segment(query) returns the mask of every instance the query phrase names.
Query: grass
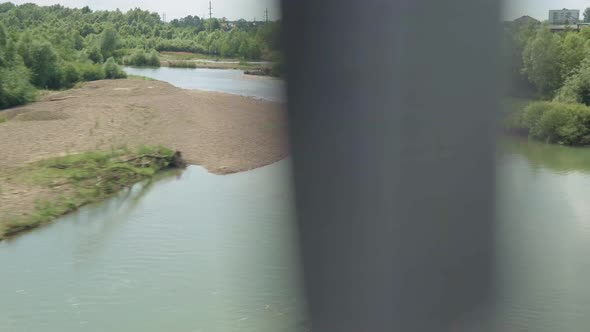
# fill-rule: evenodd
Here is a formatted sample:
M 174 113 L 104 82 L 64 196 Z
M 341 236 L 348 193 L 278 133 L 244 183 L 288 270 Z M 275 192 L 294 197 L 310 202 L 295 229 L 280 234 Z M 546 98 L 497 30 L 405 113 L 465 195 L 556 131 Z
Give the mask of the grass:
M 149 179 L 161 170 L 182 165 L 180 154 L 164 147 L 141 147 L 132 153 L 126 146 L 106 152 L 88 152 L 40 161 L 29 166 L 21 172 L 23 181 L 28 181 L 30 185 L 39 186 L 46 189 L 49 193 L 48 197 L 36 202 L 36 207 L 32 213 L 0 224 L 0 239 L 31 229 L 50 222 L 56 218 L 73 211 L 84 205 L 103 200 L 121 190 L 141 181 Z
M 203 60 L 226 61 L 231 61 L 237 59 L 224 58 L 220 58 L 219 56 L 203 54 L 183 52 L 172 52 L 164 51 L 160 52 L 161 60 L 167 61 L 174 60 Z
M 190 61 L 170 61 L 169 63 L 168 61 L 168 66 L 172 68 L 197 68 L 197 63 Z
M 0 115 L 0 124 L 6 122 L 7 120 L 8 119 L 4 116 Z

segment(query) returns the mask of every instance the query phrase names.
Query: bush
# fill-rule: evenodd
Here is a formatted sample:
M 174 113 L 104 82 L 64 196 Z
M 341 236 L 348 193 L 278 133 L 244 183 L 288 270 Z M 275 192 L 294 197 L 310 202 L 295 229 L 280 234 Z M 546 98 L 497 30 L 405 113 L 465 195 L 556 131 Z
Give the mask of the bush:
M 100 80 L 105 78 L 105 74 L 103 69 L 101 65 L 100 65 L 87 62 L 83 63 L 77 63 L 76 65 L 77 69 L 80 74 L 83 81 L 89 81 Z
M 169 67 L 174 68 L 197 68 L 197 66 L 196 62 L 188 61 L 169 61 L 168 63 Z
M 160 67 L 160 61 L 158 53 L 154 49 L 150 53 L 146 53 L 143 49 L 137 49 L 130 55 L 123 58 L 123 62 L 125 65 L 140 66 L 145 66 Z
M 101 51 L 98 47 L 99 46 L 94 45 L 87 51 L 87 55 L 89 59 L 95 63 L 102 63 L 103 61 L 103 57 Z
M 69 88 L 75 85 L 75 83 L 79 82 L 80 81 L 82 76 L 74 64 L 69 63 L 63 66 L 61 75 L 62 81 L 61 86 Z
M 126 78 L 126 74 L 123 70 L 115 61 L 113 57 L 111 57 L 104 63 L 103 67 L 105 78 L 111 79 Z
M 0 109 L 6 108 L 27 103 L 33 101 L 35 97 L 35 89 L 30 82 L 31 75 L 29 70 L 21 64 L 14 66 L 11 68 L 0 68 Z
M 529 105 L 525 110 L 523 118 L 523 122 L 529 131 L 530 137 L 552 143 L 556 143 L 568 145 L 586 145 L 590 144 L 590 107 L 581 104 L 550 102 L 537 102 Z
M 147 57 L 147 65 L 157 67 L 161 66 L 160 65 L 160 60 L 158 52 L 154 50 L 152 50 Z

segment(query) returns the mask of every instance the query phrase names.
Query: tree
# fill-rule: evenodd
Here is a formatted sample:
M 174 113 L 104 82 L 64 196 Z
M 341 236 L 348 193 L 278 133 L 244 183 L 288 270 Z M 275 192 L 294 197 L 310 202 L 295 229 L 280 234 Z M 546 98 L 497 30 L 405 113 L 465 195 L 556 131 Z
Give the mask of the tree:
M 94 45 L 88 49 L 87 53 L 88 59 L 95 63 L 97 63 L 99 64 L 103 62 L 103 57 L 101 52 L 98 46 Z
M 6 31 L 3 24 L 0 21 L 0 48 L 2 48 L 6 47 L 7 43 L 7 36 Z
M 585 57 L 587 53 L 587 51 L 584 38 L 579 34 L 575 32 L 569 32 L 566 36 L 563 41 L 562 46 L 562 71 L 565 80 L 574 70 L 578 68 L 580 64 Z
M 34 41 L 31 46 L 30 51 L 30 65 L 28 65 L 33 74 L 33 84 L 41 88 L 59 88 L 60 84 L 58 74 L 58 56 L 50 43 L 44 42 Z
M 125 78 L 126 74 L 122 69 L 116 62 L 113 57 L 109 57 L 103 66 L 104 73 L 106 78 L 110 79 Z
M 113 56 L 114 51 L 119 48 L 119 42 L 117 32 L 112 25 L 104 29 L 101 35 L 100 44 L 100 48 L 103 58 L 108 58 Z
M 585 59 L 579 67 L 565 82 L 558 92 L 555 101 L 569 103 L 583 103 L 590 106 L 590 59 Z
M 523 71 L 527 76 L 530 82 L 534 84 L 541 96 L 546 97 L 552 97 L 556 89 L 560 87 L 563 81 L 562 68 L 561 41 L 559 35 L 551 33 L 547 26 L 539 30 L 534 38 L 530 39 L 525 48 L 523 54 L 523 61 L 524 67 Z

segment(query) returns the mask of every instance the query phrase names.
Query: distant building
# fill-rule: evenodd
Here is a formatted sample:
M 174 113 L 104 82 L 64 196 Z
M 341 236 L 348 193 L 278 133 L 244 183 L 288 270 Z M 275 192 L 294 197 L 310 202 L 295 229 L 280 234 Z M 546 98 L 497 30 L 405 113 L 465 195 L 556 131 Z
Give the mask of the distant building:
M 566 9 L 565 8 L 561 10 L 549 10 L 549 23 L 553 25 L 564 25 L 575 24 L 579 22 L 580 10 Z
M 541 22 L 529 16 L 524 16 L 520 17 L 512 21 L 504 21 L 503 25 L 505 29 L 513 29 L 528 25 L 528 24 L 535 25 L 539 25 L 542 23 Z
M 524 25 L 530 23 L 538 24 L 541 22 L 529 16 L 525 15 L 514 20 L 513 22 L 518 25 Z

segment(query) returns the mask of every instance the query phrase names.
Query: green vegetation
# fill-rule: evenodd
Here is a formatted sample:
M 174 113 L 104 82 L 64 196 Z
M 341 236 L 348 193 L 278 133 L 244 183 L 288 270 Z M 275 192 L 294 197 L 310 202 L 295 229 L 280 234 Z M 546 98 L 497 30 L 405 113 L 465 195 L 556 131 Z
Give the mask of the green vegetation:
M 64 31 L 65 27 L 54 26 L 59 22 L 41 22 L 36 20 L 43 20 L 47 10 L 30 4 L 17 7 L 10 4 L 2 4 L 0 14 L 0 109 L 26 103 L 34 100 L 36 88 L 41 89 L 57 89 L 72 88 L 77 82 L 110 78 L 120 78 L 125 76 L 115 60 L 110 60 L 109 56 L 114 54 L 114 50 L 118 47 L 117 32 L 111 27 L 106 27 L 101 34 L 96 36 L 94 41 L 85 43 L 81 36 L 74 34 L 70 36 Z M 103 66 L 102 59 L 109 59 Z M 33 21 L 32 17 L 38 18 Z
M 590 145 L 590 107 L 581 104 L 540 101 L 529 103 L 524 109 L 517 110 L 511 113 L 505 118 L 504 127 L 511 132 L 519 134 L 525 134 L 532 138 L 549 143 L 554 143 L 568 145 Z
M 104 63 L 103 68 L 103 70 L 105 74 L 105 77 L 111 79 L 126 78 L 126 74 L 120 66 L 118 66 L 113 57 L 111 57 Z
M 172 68 L 197 68 L 197 63 L 193 61 L 170 61 L 169 63 L 168 61 L 168 66 Z
M 160 67 L 160 58 L 158 53 L 154 50 L 149 52 L 145 52 L 145 50 L 141 49 L 136 49 L 132 54 L 123 58 L 123 64 L 127 65 L 136 66 L 143 66 Z
M 510 25 L 506 30 L 505 40 L 507 44 L 506 62 L 509 66 L 512 82 L 510 93 L 512 107 L 506 107 L 503 125 L 508 132 L 524 135 L 546 142 L 570 145 L 590 145 L 590 78 L 590 28 L 585 28 L 580 31 L 551 32 L 548 26 L 532 21 L 523 23 Z M 518 102 L 518 97 L 544 101 L 537 102 Z
M 29 181 L 32 185 L 46 187 L 51 196 L 38 202 L 35 211 L 29 215 L 0 224 L 0 238 L 7 236 L 45 224 L 62 215 L 75 210 L 83 205 L 105 199 L 120 190 L 140 181 L 151 178 L 158 171 L 166 168 L 183 166 L 180 154 L 164 147 L 141 147 L 136 152 L 132 152 L 125 148 L 118 149 L 108 152 L 89 152 L 50 159 L 33 164 L 22 171 L 23 181 Z
M 123 13 L 119 11 L 93 11 L 89 8 L 74 9 L 56 5 L 44 7 L 29 3 L 17 6 L 11 3 L 1 3 L 0 8 L 0 109 L 29 102 L 34 99 L 36 89 L 60 89 L 73 87 L 77 82 L 122 77 L 119 70 L 113 69 L 113 63 L 140 66 L 159 66 L 159 51 L 199 53 L 206 57 L 241 58 L 251 60 L 263 59 L 280 62 L 280 22 L 263 24 L 241 20 L 232 24 L 224 19 L 202 19 L 192 15 L 165 24 L 158 14 L 136 9 Z

